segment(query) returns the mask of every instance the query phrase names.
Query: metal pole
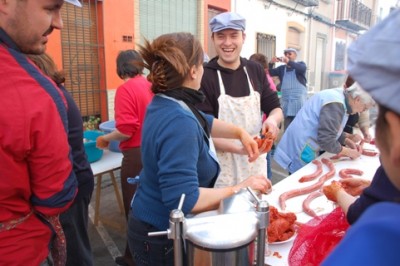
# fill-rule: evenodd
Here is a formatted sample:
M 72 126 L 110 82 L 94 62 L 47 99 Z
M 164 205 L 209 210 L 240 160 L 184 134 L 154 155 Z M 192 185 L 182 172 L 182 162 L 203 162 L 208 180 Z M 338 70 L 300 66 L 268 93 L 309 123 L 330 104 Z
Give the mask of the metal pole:
M 269 222 L 269 205 L 267 201 L 263 200 L 259 201 L 258 200 L 257 209 L 257 213 L 259 220 L 259 228 L 257 240 L 257 266 L 264 266 L 265 256 L 265 249 L 266 245 L 268 248 L 268 243 L 266 243 L 266 232 Z

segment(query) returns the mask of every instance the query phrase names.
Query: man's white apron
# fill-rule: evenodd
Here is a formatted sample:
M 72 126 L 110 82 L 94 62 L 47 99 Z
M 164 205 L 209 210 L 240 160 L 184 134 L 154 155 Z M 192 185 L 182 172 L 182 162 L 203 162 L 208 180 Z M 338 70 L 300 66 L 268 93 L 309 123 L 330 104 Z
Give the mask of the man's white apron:
M 241 97 L 231 97 L 225 93 L 225 88 L 222 81 L 221 75 L 219 70 L 217 71 L 218 75 L 220 91 L 220 95 L 218 99 L 219 107 L 218 119 L 232 123 L 245 129 L 250 135 L 255 136 L 259 134 L 262 127 L 260 99 L 260 94 L 254 90 L 249 78 L 246 67 L 244 69 L 249 84 L 250 92 L 249 96 Z M 218 158 L 221 168 L 221 172 L 216 182 L 215 187 L 222 187 L 231 186 L 241 182 L 252 175 L 262 175 L 267 176 L 266 172 L 267 168 L 265 156 L 260 156 L 255 162 L 249 163 L 248 160 L 248 156 L 244 155 L 235 154 L 228 152 L 217 151 Z M 242 145 L 239 140 L 229 140 L 240 145 Z

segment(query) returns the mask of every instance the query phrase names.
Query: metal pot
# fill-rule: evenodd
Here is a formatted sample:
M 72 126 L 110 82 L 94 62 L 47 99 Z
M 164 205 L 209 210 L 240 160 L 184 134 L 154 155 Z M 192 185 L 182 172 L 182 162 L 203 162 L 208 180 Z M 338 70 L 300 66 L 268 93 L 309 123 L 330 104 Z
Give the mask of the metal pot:
M 259 220 L 253 204 L 245 193 L 240 193 L 223 201 L 218 211 L 214 211 L 202 213 L 186 220 L 184 226 L 188 264 L 190 266 L 196 265 L 197 266 L 203 265 L 212 266 L 241 266 L 252 265 L 254 261 L 254 249 L 255 251 L 254 241 L 257 236 Z

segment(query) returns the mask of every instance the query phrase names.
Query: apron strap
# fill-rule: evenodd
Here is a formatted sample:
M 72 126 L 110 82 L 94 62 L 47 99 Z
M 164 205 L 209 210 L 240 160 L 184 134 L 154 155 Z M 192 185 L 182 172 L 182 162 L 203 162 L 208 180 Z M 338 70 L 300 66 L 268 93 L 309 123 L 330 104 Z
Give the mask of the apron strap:
M 220 90 L 220 95 L 224 95 L 226 94 L 224 85 L 222 80 L 222 76 L 221 75 L 220 70 L 217 70 L 219 84 Z M 250 80 L 247 69 L 246 67 L 243 67 L 243 69 L 246 75 L 249 88 L 250 92 L 249 95 L 253 95 L 254 93 L 254 88 Z

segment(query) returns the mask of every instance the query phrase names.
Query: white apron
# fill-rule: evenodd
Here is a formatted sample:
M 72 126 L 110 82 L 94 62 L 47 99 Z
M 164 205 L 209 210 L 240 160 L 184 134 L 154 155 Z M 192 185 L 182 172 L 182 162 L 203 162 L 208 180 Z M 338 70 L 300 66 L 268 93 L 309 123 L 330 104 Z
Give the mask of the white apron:
M 218 99 L 219 109 L 218 118 L 224 121 L 232 123 L 245 129 L 250 135 L 255 136 L 259 134 L 262 127 L 260 98 L 260 94 L 254 90 L 249 78 L 246 67 L 244 67 L 250 90 L 249 96 L 241 97 L 232 97 L 226 94 L 219 69 L 217 72 L 219 81 L 220 95 Z M 222 187 L 231 186 L 241 182 L 252 175 L 262 175 L 267 176 L 267 168 L 265 156 L 260 156 L 255 162 L 249 163 L 248 160 L 248 156 L 244 155 L 235 154 L 228 152 L 217 151 L 218 158 L 221 168 L 221 172 L 216 181 L 215 187 Z M 239 140 L 229 140 L 239 145 L 242 145 Z

